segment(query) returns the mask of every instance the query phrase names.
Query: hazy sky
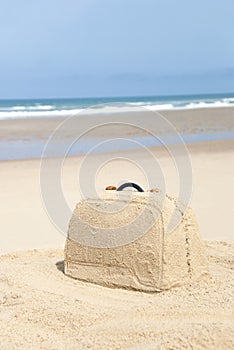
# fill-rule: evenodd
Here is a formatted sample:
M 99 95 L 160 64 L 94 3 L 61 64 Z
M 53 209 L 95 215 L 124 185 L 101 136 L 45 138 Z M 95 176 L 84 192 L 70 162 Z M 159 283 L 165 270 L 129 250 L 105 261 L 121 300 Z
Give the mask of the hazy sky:
M 147 95 L 234 91 L 234 0 L 228 0 L 27 0 L 0 0 L 0 98 L 71 97 L 96 96 Z

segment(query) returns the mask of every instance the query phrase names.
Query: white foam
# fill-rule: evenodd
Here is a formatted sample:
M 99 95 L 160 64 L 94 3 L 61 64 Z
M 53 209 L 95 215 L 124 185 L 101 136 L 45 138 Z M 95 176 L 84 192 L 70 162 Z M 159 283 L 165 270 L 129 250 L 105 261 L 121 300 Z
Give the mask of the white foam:
M 67 109 L 65 108 L 61 110 L 52 105 L 40 105 L 24 106 L 24 105 L 9 107 L 0 107 L 0 119 L 5 119 L 36 118 L 63 117 L 68 117 L 75 116 L 80 114 L 85 115 L 113 113 L 130 112 L 137 112 L 145 110 L 155 111 L 170 110 L 196 109 L 203 108 L 208 108 L 227 107 L 234 106 L 234 98 L 224 98 L 219 100 L 214 101 L 210 100 L 202 101 L 177 101 L 169 103 L 164 103 L 142 102 L 141 101 L 135 102 L 131 102 L 112 104 L 108 105 L 108 104 L 83 109 L 79 108 Z
M 16 106 L 9 108 L 9 110 L 13 110 L 17 111 L 26 110 L 24 111 L 28 110 L 30 111 L 37 110 L 52 110 L 54 107 L 50 105 L 38 105 L 34 106 Z
M 5 119 L 12 118 L 12 119 L 19 118 L 17 119 L 24 118 L 34 118 L 53 117 L 68 116 L 72 116 L 77 114 L 84 110 L 81 109 L 76 109 L 72 110 L 66 110 L 40 111 L 10 111 L 6 112 L 0 111 L 0 119 Z
M 224 98 L 222 101 L 226 103 L 234 103 L 234 98 Z
M 147 104 L 146 102 L 128 102 L 127 104 L 131 106 L 131 105 L 134 106 L 143 106 Z
M 191 109 L 206 108 L 224 107 L 230 107 L 231 105 L 230 103 L 226 103 L 221 101 L 216 101 L 214 102 L 197 102 L 193 103 L 195 102 L 190 103 L 183 108 L 187 109 Z

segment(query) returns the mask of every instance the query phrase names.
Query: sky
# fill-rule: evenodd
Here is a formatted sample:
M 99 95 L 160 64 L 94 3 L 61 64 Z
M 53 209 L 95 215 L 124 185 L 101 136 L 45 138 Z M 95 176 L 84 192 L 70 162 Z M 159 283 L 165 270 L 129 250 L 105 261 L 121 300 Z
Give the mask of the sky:
M 11 98 L 29 98 L 123 96 L 234 92 L 234 0 L 75 0 L 10 0 L 6 1 L 0 0 L 0 99 Z

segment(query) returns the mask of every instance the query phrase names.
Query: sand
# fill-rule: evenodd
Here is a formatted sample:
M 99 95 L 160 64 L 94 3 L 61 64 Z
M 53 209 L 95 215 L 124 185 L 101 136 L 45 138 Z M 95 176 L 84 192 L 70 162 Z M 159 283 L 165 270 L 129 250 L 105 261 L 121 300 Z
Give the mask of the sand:
M 0 162 L 0 184 L 1 198 L 0 202 L 1 222 L 1 237 L 0 254 L 19 250 L 53 248 L 63 248 L 66 237 L 54 227 L 44 209 L 41 197 L 39 182 L 40 160 L 36 160 L 8 161 Z M 234 174 L 233 162 L 234 156 L 234 140 L 188 144 L 193 170 L 193 189 L 191 205 L 195 211 L 198 221 L 202 238 L 212 240 L 233 241 L 234 213 L 234 206 L 233 202 L 234 194 L 233 178 Z M 129 178 L 133 181 L 146 186 L 145 180 L 141 173 L 133 166 L 125 162 L 117 161 L 112 163 L 102 171 L 97 179 L 98 187 L 103 189 L 108 185 L 116 185 L 120 179 Z M 68 158 L 64 165 L 62 182 L 65 196 L 72 211 L 81 197 L 77 187 L 77 175 L 82 157 Z M 167 176 L 167 192 L 176 194 L 176 171 L 171 161 L 163 150 L 153 149 L 160 161 L 162 169 Z M 147 169 L 152 169 L 151 160 L 146 160 Z M 128 158 L 132 158 L 131 151 L 127 151 L 123 155 Z M 140 159 L 145 156 L 139 151 L 136 156 Z M 110 155 L 116 157 L 118 153 Z M 157 178 L 154 185 L 157 187 Z M 98 155 L 99 160 L 103 155 Z
M 164 116 L 176 127 L 179 132 L 190 133 L 217 132 L 234 131 L 234 124 L 233 120 L 234 116 L 234 107 L 225 107 L 223 108 L 205 108 L 185 110 L 160 111 L 160 114 Z M 46 141 L 50 135 L 65 119 L 61 117 L 55 118 L 45 118 L 9 119 L 1 120 L 0 136 L 0 140 L 7 140 L 22 139 L 26 141 L 35 138 Z M 120 133 L 123 135 L 128 135 L 133 133 L 144 134 L 142 130 L 127 128 L 126 125 L 122 126 L 111 128 L 108 127 L 94 130 L 91 136 L 115 136 Z M 77 124 L 81 127 L 87 127 L 96 123 L 110 122 L 116 119 L 116 116 L 111 114 L 105 115 L 92 115 L 92 119 L 91 119 L 78 113 Z M 70 137 L 71 131 L 68 126 L 63 129 L 62 136 L 65 140 Z M 144 115 L 145 111 L 144 109 L 139 113 L 134 113 L 134 119 L 144 120 Z M 123 114 L 123 121 L 127 119 L 130 114 L 126 112 Z M 158 112 L 147 112 L 153 117 Z
M 121 287 L 127 289 L 134 289 L 138 291 L 157 292 L 170 289 L 209 277 L 207 261 L 195 216 L 190 207 L 184 213 L 182 204 L 176 202 L 176 198 L 166 195 L 166 199 L 161 193 L 122 191 L 103 191 L 100 198 L 91 198 L 78 203 L 70 220 L 64 256 L 64 271 L 66 275 L 88 282 L 92 282 L 107 287 Z M 170 226 L 173 231 L 169 233 Z
M 0 254 L 10 254 L 0 256 L 0 339 L 1 349 L 161 349 L 233 349 L 234 345 L 233 322 L 233 295 L 234 291 L 233 266 L 234 188 L 233 184 L 234 168 L 234 140 L 222 140 L 188 144 L 193 173 L 193 190 L 190 204 L 196 213 L 202 238 L 206 243 L 211 279 L 165 292 L 151 294 L 104 287 L 75 280 L 63 275 L 63 250 L 66 237 L 54 227 L 46 213 L 42 203 L 39 182 L 40 161 L 36 159 L 0 162 L 0 211 L 1 215 L 0 230 Z M 178 122 L 178 129 L 182 131 L 203 132 L 207 123 L 210 131 L 222 130 L 231 132 L 234 128 L 233 117 L 233 109 L 221 109 L 183 112 Z M 20 121 L 0 121 L 0 139 L 5 141 L 11 138 L 25 138 L 36 137 L 45 140 L 59 119 L 54 120 Z M 143 175 L 132 164 L 128 164 L 123 160 L 117 160 L 101 170 L 97 177 L 97 187 L 102 190 L 108 185 L 116 185 L 120 179 L 130 179 L 146 188 L 147 184 Z M 69 157 L 65 162 L 62 173 L 62 185 L 69 207 L 73 210 L 80 197 L 77 185 L 77 176 L 83 157 Z M 178 186 L 175 167 L 165 151 L 157 147 L 151 148 L 166 175 L 167 192 L 176 194 Z M 146 158 L 141 150 L 110 153 L 111 157 L 123 156 L 130 159 L 134 154 L 139 160 L 144 159 L 147 169 L 152 169 L 151 159 Z M 105 160 L 104 154 L 91 157 L 92 162 Z M 169 112 L 169 118 L 178 118 L 178 112 Z M 155 177 L 155 188 L 158 181 Z
M 234 345 L 233 314 L 234 307 L 233 296 L 234 278 L 233 265 L 234 245 L 222 242 L 206 242 L 211 278 L 210 282 L 200 282 L 166 292 L 152 294 L 108 288 L 75 280 L 64 275 L 63 270 L 63 250 L 38 250 L 4 256 L 0 258 L 0 309 L 1 349 L 70 349 L 180 349 L 233 349 Z

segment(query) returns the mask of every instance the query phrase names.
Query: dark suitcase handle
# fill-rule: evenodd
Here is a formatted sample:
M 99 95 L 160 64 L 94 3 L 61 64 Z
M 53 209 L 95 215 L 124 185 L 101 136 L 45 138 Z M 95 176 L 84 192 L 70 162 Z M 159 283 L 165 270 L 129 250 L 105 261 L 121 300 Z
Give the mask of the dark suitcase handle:
M 138 185 L 134 183 L 130 182 L 126 183 L 125 183 L 118 187 L 117 190 L 117 191 L 121 191 L 125 188 L 130 187 L 132 187 L 136 189 L 140 192 L 144 192 L 144 190 Z

